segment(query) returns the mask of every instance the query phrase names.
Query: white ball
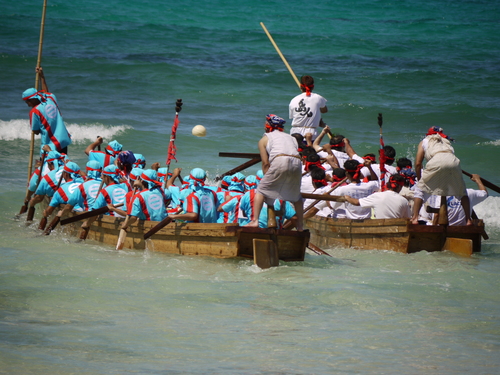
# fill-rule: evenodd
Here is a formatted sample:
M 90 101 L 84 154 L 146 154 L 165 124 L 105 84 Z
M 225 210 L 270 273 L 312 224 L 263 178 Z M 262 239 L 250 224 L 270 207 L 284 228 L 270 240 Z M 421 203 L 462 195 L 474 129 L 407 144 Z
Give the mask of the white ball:
M 195 125 L 192 130 L 192 134 L 198 137 L 205 137 L 206 135 L 206 128 L 202 125 Z

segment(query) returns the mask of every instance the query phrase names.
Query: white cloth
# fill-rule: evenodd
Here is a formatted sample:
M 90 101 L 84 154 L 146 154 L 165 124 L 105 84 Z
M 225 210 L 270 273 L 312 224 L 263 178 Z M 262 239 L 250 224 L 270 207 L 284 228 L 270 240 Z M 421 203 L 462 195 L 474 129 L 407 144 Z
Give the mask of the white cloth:
M 462 172 L 459 159 L 454 154 L 453 148 L 448 140 L 436 134 L 425 137 L 422 143 L 427 163 L 420 179 L 417 184 L 418 188 L 424 192 L 434 195 L 445 196 L 456 196 L 461 197 L 466 194 L 465 184 L 462 176 Z
M 411 217 L 411 211 L 407 199 L 392 190 L 388 190 L 383 192 L 377 192 L 365 198 L 359 199 L 360 207 L 370 207 L 374 208 L 375 218 L 380 219 L 385 219 L 402 218 L 407 219 Z
M 448 221 L 450 226 L 462 225 L 466 225 L 466 221 L 465 214 L 463 207 L 462 207 L 460 198 L 455 196 L 447 196 L 447 203 Z M 482 190 L 466 189 L 466 192 L 469 198 L 470 202 L 471 214 L 474 206 L 480 203 L 485 200 L 488 196 L 487 191 Z M 428 201 L 430 206 L 434 208 L 439 208 L 441 200 L 440 196 L 432 195 Z
M 397 170 L 394 166 L 390 165 L 385 165 L 386 171 L 385 180 L 387 184 L 389 181 L 390 176 L 397 174 Z M 371 166 L 378 179 L 380 180 L 381 173 L 380 168 L 380 164 L 372 164 Z M 361 174 L 362 172 L 363 176 L 368 177 L 371 175 L 369 170 L 366 166 L 361 169 Z
M 316 130 L 320 123 L 321 117 L 320 108 L 325 108 L 327 100 L 320 95 L 313 93 L 308 97 L 305 92 L 292 99 L 289 105 L 289 117 L 292 121 L 290 134 L 298 133 L 304 136 L 309 132 L 313 133 L 313 139 L 317 138 L 317 132 Z
M 372 194 L 379 189 L 379 181 L 370 181 L 366 183 L 352 183 L 348 185 L 339 188 L 335 190 L 336 194 L 334 195 L 348 195 L 354 198 L 359 199 L 364 198 Z M 347 202 L 342 204 L 345 205 L 346 217 L 349 219 L 369 219 L 371 216 L 371 209 L 353 205 Z M 334 209 L 341 206 L 341 204 L 336 203 Z
M 276 130 L 265 134 L 268 138 L 266 149 L 269 156 L 270 168 L 265 174 L 258 186 L 257 191 L 263 195 L 267 204 L 273 204 L 276 199 L 294 202 L 302 200 L 300 189 L 301 185 L 301 177 L 302 163 L 299 157 L 297 142 L 295 138 L 288 134 Z M 281 154 L 298 156 L 297 157 L 289 156 L 278 156 Z

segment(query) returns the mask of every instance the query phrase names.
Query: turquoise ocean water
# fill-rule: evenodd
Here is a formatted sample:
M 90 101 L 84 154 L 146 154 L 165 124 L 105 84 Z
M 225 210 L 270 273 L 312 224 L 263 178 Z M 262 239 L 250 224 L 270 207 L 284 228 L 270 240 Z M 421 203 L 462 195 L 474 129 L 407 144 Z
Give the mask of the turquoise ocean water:
M 95 243 L 81 244 L 59 233 L 41 239 L 35 230 L 11 219 L 21 206 L 25 187 L 29 148 L 28 107 L 21 101 L 21 92 L 34 85 L 42 1 L 17 2 L 0 0 L 0 76 L 2 99 L 0 111 L 0 374 L 361 374 L 417 374 L 498 373 L 500 342 L 500 194 L 494 193 L 475 210 L 485 221 L 490 240 L 483 242 L 483 252 L 467 260 L 447 253 L 402 255 L 389 252 L 330 249 L 333 259 L 308 254 L 304 263 L 284 264 L 274 270 L 260 271 L 248 260 L 218 260 L 126 251 L 120 252 Z M 299 90 L 258 23 L 264 22 L 297 75 L 310 74 L 316 78 L 316 91 L 327 98 L 329 111 L 323 118 L 333 131 L 346 135 L 359 153 L 376 152 L 378 145 L 377 113 L 384 113 L 384 142 L 395 147 L 399 156 L 414 158 L 416 145 L 431 125 L 441 125 L 456 141 L 454 148 L 465 170 L 500 185 L 497 162 L 500 156 L 500 1 L 318 1 L 311 3 L 278 0 L 234 1 L 89 1 L 78 3 L 48 0 L 42 63 L 50 90 L 58 96 L 60 107 L 74 141 L 69 154 L 82 166 L 86 161 L 82 150 L 98 135 L 119 141 L 129 150 L 145 154 L 148 163 L 165 160 L 176 98 L 184 99 L 176 144 L 178 165 L 186 171 L 194 167 L 204 167 L 212 177 L 242 163 L 242 159 L 218 158 L 218 152 L 255 152 L 265 115 L 272 112 L 287 118 L 288 102 Z M 199 123 L 207 127 L 207 138 L 192 137 L 191 128 Z

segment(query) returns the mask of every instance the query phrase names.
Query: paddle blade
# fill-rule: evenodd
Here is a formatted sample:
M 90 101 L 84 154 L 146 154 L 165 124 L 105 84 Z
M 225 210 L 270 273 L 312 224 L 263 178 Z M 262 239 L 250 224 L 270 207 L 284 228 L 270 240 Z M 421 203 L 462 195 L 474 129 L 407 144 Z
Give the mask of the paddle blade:
M 127 231 L 123 229 L 121 229 L 119 235 L 118 242 L 117 240 L 116 250 L 122 250 L 124 246 L 125 241 L 127 236 Z
M 80 240 L 86 240 L 88 234 L 90 229 L 89 227 L 82 227 L 82 230 L 80 234 Z
M 35 206 L 31 206 L 33 207 L 29 207 L 28 212 L 26 219 L 27 222 L 33 221 L 34 216 L 35 212 Z
M 17 215 L 21 215 L 27 212 L 28 208 L 28 206 L 26 202 L 21 208 L 19 214 Z
M 279 265 L 279 259 L 277 247 L 274 241 L 254 238 L 253 240 L 254 262 L 258 267 L 262 269 L 266 269 L 271 267 L 275 267 Z
M 43 231 L 44 230 L 45 230 L 47 223 L 47 219 L 46 217 L 42 217 L 42 219 L 40 221 L 38 229 Z
M 45 235 L 50 235 L 51 231 L 56 227 L 60 220 L 60 217 L 56 215 L 44 232 Z

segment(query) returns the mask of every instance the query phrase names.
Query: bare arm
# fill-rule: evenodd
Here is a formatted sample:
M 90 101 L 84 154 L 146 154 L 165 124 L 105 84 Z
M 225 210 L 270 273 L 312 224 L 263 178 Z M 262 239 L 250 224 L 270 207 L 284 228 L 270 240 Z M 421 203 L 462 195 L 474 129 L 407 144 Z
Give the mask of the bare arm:
M 43 71 L 42 67 L 37 67 L 36 70 L 37 74 L 38 73 L 40 81 L 41 81 L 42 91 L 49 92 L 45 77 Z
M 313 144 L 314 149 L 318 152 L 319 152 L 321 148 L 320 144 L 325 134 L 327 134 L 330 129 L 326 124 L 325 126 L 315 140 Z
M 352 147 L 348 138 L 344 138 L 343 141 L 345 145 L 345 151 L 349 157 L 350 158 L 352 159 L 353 156 L 357 154 L 356 153 Z
M 371 166 L 371 162 L 370 160 L 366 160 L 365 159 L 364 166 L 368 168 L 370 172 L 370 180 L 375 181 L 379 180 L 376 174 L 373 170 Z
M 259 142 L 258 145 L 261 158 L 262 162 L 262 170 L 264 174 L 266 173 L 270 166 L 269 157 L 266 148 L 268 141 L 268 140 L 267 136 L 263 136 Z
M 198 221 L 199 215 L 196 213 L 186 213 L 182 214 L 173 214 L 168 216 L 170 216 L 174 219 L 192 221 L 194 222 Z
M 90 151 L 93 151 L 97 146 L 102 144 L 103 142 L 103 138 L 101 137 L 97 137 L 97 140 L 89 145 L 87 147 L 85 150 L 85 154 L 88 156 L 90 153 Z
M 487 192 L 487 190 L 481 180 L 479 175 L 477 174 L 472 174 L 471 179 L 473 181 L 476 183 L 479 189 Z
M 181 168 L 175 168 L 172 174 L 172 177 L 169 179 L 168 180 L 166 187 L 168 188 L 171 186 L 173 186 L 176 178 L 178 177 L 182 184 L 184 182 L 180 176 L 180 174 L 182 170 Z
M 358 206 L 360 205 L 359 203 L 359 199 L 357 199 L 353 198 L 348 195 L 346 195 L 344 196 L 347 202 L 354 205 Z
M 321 108 L 320 107 L 320 112 L 323 113 L 327 113 L 328 111 L 328 109 L 326 105 L 325 107 Z
M 419 180 L 421 179 L 421 174 L 423 166 L 423 161 L 425 153 L 422 144 L 422 142 L 420 142 L 418 146 L 418 147 L 415 164 L 415 170 L 417 177 L 418 181 Z

